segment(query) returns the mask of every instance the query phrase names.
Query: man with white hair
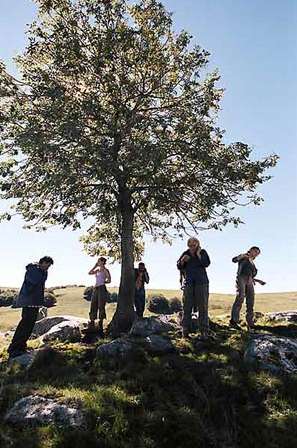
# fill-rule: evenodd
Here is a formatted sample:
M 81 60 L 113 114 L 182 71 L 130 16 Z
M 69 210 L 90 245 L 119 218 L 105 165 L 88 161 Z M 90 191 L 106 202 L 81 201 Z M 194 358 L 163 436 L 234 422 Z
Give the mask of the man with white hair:
M 178 269 L 182 271 L 185 278 L 184 297 L 184 305 L 182 327 L 183 325 L 183 336 L 188 337 L 191 330 L 191 318 L 193 308 L 197 308 L 199 313 L 199 327 L 203 340 L 208 337 L 209 330 L 208 309 L 209 287 L 209 282 L 206 269 L 210 264 L 210 260 L 207 251 L 201 248 L 199 240 L 193 237 L 188 240 L 188 249 L 182 254 L 177 263 Z

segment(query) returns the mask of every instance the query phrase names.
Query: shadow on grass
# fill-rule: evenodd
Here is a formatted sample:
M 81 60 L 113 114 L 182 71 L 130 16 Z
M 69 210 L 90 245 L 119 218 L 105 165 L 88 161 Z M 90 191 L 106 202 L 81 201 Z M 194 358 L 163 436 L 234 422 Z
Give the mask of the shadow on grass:
M 284 337 L 293 338 L 297 338 L 297 325 L 293 324 L 289 324 L 287 325 L 273 325 L 275 326 L 269 325 L 256 325 L 256 330 L 259 331 L 263 331 L 268 332 L 274 335 Z
M 297 428 L 297 377 L 279 377 L 250 370 L 242 361 L 244 347 L 249 336 L 247 332 L 233 332 L 228 326 L 212 323 L 212 329 L 216 334 L 216 339 L 202 344 L 196 335 L 189 342 L 188 353 L 177 352 L 169 355 L 151 357 L 142 352 L 124 361 L 119 359 L 114 362 L 102 361 L 93 362 L 95 351 L 86 349 L 80 354 L 52 350 L 37 359 L 23 380 L 30 381 L 32 388 L 47 385 L 64 388 L 72 385 L 82 391 L 82 402 L 87 415 L 88 429 L 73 430 L 47 429 L 32 429 L 32 441 L 27 445 L 23 443 L 21 447 L 81 448 L 85 446 L 89 448 L 192 448 L 196 446 L 200 448 L 258 448 L 295 448 Z M 18 447 L 21 440 L 26 440 L 27 434 L 26 430 L 14 436 Z M 257 330 L 278 331 L 278 327 L 257 326 Z M 43 445 L 42 440 L 52 441 Z

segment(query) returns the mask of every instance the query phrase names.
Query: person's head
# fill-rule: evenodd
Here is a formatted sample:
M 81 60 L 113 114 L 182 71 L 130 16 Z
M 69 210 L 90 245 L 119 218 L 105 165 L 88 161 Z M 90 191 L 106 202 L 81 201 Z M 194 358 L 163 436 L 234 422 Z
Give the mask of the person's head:
M 105 259 L 107 258 L 101 257 L 98 259 L 98 266 L 103 267 L 105 266 L 107 260 Z
M 249 249 L 248 254 L 252 259 L 255 259 L 261 252 L 259 247 L 255 246 L 254 246 Z
M 54 262 L 52 258 L 48 256 L 44 256 L 39 260 L 39 264 L 40 268 L 44 271 L 47 271 L 50 266 L 54 264 Z
M 200 247 L 200 243 L 198 239 L 195 237 L 191 237 L 190 239 L 189 237 L 187 244 L 189 249 L 192 253 L 196 252 L 199 247 Z
M 145 269 L 145 264 L 142 262 L 140 262 L 138 266 L 139 271 L 144 271 Z

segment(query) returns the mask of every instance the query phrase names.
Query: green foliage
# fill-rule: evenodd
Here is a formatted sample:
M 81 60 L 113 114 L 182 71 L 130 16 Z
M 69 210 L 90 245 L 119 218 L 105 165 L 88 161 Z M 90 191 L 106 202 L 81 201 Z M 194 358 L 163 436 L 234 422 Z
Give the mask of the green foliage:
M 0 307 L 5 306 L 5 307 L 10 306 L 12 305 L 17 295 L 17 291 L 13 289 L 9 289 L 3 290 L 0 289 Z
M 45 306 L 49 308 L 55 306 L 57 302 L 57 299 L 54 293 L 46 292 L 44 298 Z
M 148 297 L 148 301 L 147 308 L 150 312 L 158 314 L 171 314 L 176 313 L 182 311 L 182 305 L 181 301 L 178 297 L 174 297 L 170 299 L 167 299 L 164 295 L 160 294 L 158 295 L 149 295 Z
M 8 220 L 13 213 L 20 213 L 29 224 L 41 229 L 53 224 L 77 229 L 86 218 L 93 222 L 84 243 L 90 254 L 105 253 L 117 259 L 121 258 L 123 231 L 134 237 L 136 258 L 142 256 L 144 231 L 170 241 L 172 227 L 178 235 L 185 230 L 197 230 L 203 221 L 208 228 L 220 228 L 230 222 L 238 224 L 240 219 L 232 214 L 233 206 L 242 194 L 250 202 L 257 204 L 262 200 L 255 192 L 256 187 L 269 178 L 263 173 L 277 162 L 274 155 L 259 161 L 252 160 L 251 148 L 244 143 L 224 144 L 222 130 L 215 124 L 223 89 L 217 87 L 219 76 L 216 72 L 202 76 L 210 54 L 198 46 L 193 46 L 188 32 L 174 33 L 172 17 L 158 0 L 141 0 L 131 3 L 124 0 L 101 1 L 97 0 L 35 0 L 40 12 L 38 18 L 30 27 L 28 33 L 29 43 L 23 54 L 16 58 L 21 79 L 16 81 L 0 64 L 0 88 L 1 102 L 0 179 L 1 199 L 15 199 L 12 212 L 2 215 Z M 128 226 L 128 214 L 132 220 Z
M 170 314 L 170 308 L 168 299 L 164 296 L 160 294 L 161 295 L 155 296 L 149 296 L 147 307 L 149 311 L 158 314 Z

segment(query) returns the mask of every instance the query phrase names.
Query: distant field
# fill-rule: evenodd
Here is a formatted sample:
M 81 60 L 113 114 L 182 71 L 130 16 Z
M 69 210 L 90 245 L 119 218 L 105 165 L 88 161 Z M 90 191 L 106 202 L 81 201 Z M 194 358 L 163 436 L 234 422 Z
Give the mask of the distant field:
M 81 317 L 88 318 L 89 308 L 90 304 L 83 299 L 83 295 L 84 287 L 71 287 L 64 289 L 59 289 L 55 291 L 57 298 L 57 306 L 50 308 L 48 314 L 49 316 L 58 315 L 73 315 Z M 284 293 L 275 293 L 257 294 L 256 301 L 255 310 L 261 312 L 266 312 L 297 309 L 297 292 L 286 292 Z M 234 295 L 228 294 L 210 294 L 209 308 L 210 310 L 210 316 L 217 316 L 229 313 L 234 299 Z M 6 331 L 14 327 L 18 321 L 20 316 L 20 310 L 7 307 L 0 307 L 0 331 Z M 163 294 L 166 298 L 181 297 L 181 290 L 165 290 L 159 289 L 157 290 L 147 290 L 147 295 L 154 294 Z M 107 321 L 110 320 L 115 310 L 116 304 L 109 304 L 107 307 Z M 116 291 L 116 288 L 108 288 L 111 292 Z

